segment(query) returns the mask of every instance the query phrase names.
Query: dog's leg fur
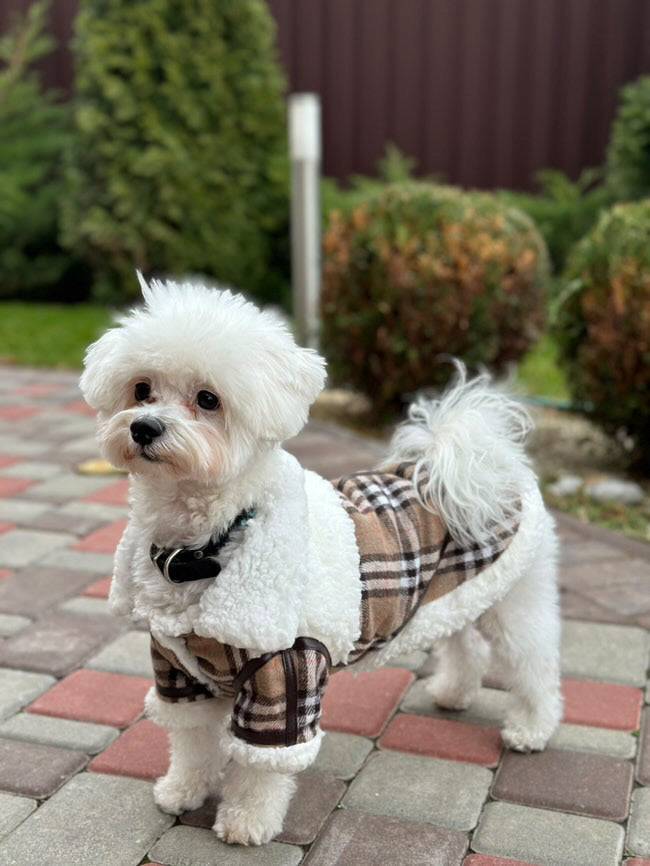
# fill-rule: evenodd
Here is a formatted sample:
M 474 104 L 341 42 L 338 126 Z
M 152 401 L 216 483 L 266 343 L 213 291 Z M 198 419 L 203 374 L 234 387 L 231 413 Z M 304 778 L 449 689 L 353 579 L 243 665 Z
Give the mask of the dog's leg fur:
M 463 710 L 468 708 L 478 692 L 489 657 L 489 649 L 485 640 L 472 624 L 437 642 L 435 648 L 437 667 L 433 676 L 427 681 L 426 690 L 438 706 L 451 710 Z
M 154 786 L 154 800 L 165 813 L 177 815 L 184 811 L 200 807 L 208 796 L 217 791 L 227 760 L 220 747 L 224 717 L 230 713 L 230 701 L 216 699 L 196 704 L 166 704 L 161 709 L 160 702 L 148 696 L 147 703 L 148 715 L 168 730 L 170 743 L 170 763 L 166 775 L 158 779 Z
M 221 839 L 227 843 L 260 845 L 269 841 L 281 831 L 290 800 L 296 788 L 296 784 L 292 776 L 251 766 L 243 766 L 233 761 L 227 769 L 222 791 L 222 798 L 218 808 L 216 820 L 213 828 Z
M 480 628 L 488 638 L 511 686 L 510 706 L 502 733 L 503 742 L 509 747 L 518 751 L 542 750 L 545 746 L 562 718 L 559 647 L 560 639 L 560 619 L 555 574 L 554 549 L 542 549 L 536 562 L 503 599 L 481 617 Z M 554 541 L 550 535 L 546 547 L 554 548 Z

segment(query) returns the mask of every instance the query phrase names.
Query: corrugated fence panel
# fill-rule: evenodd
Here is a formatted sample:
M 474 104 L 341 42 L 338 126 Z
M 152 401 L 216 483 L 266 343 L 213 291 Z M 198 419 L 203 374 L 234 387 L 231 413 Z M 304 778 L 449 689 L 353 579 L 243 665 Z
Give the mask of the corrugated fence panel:
M 584 166 L 602 164 L 620 86 L 643 73 L 650 73 L 650 0 L 267 0 L 278 24 L 278 49 L 293 91 L 318 91 L 323 105 L 324 171 L 342 179 L 353 173 L 372 173 L 389 140 L 417 160 L 418 172 L 469 186 L 530 188 L 535 172 L 544 167 L 560 168 L 575 177 Z M 53 0 L 50 16 L 52 32 L 63 45 L 40 65 L 48 84 L 71 89 L 73 77 L 69 43 L 78 0 Z M 0 28 L 4 31 L 13 12 L 26 9 L 33 0 L 0 0 Z

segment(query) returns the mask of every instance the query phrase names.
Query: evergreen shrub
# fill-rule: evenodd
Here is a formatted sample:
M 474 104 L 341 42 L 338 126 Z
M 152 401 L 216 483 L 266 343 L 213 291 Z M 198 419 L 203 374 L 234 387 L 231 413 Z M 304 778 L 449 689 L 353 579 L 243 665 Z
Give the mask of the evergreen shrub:
M 420 182 L 403 182 L 371 195 L 347 214 L 333 211 L 324 240 L 323 347 L 330 363 L 330 374 L 335 383 L 352 385 L 370 396 L 377 417 L 397 412 L 404 397 L 448 378 L 450 365 L 437 363 L 440 355 L 461 357 L 468 365 L 486 364 L 498 371 L 520 358 L 539 337 L 544 323 L 545 287 L 550 269 L 544 241 L 528 216 L 491 194 L 467 192 Z
M 613 123 L 607 155 L 607 183 L 615 200 L 636 200 L 650 196 L 650 76 L 644 76 L 622 88 L 617 114 Z
M 591 232 L 578 244 L 570 257 L 554 317 L 554 331 L 560 347 L 561 359 L 566 367 L 569 386 L 575 399 L 590 406 L 594 417 L 611 433 L 621 433 L 633 443 L 632 458 L 648 471 L 650 467 L 650 378 L 650 199 L 639 202 L 618 204 L 604 214 Z
M 263 0 L 195 0 L 191 3 L 160 0 L 81 0 L 76 26 L 77 101 L 75 115 L 77 133 L 69 155 L 68 176 L 71 191 L 62 215 L 65 241 L 91 262 L 97 274 L 94 292 L 99 299 L 123 300 L 137 291 L 134 269 L 180 276 L 199 273 L 276 301 L 280 299 L 288 282 L 288 171 L 283 77 L 274 55 L 274 32 L 271 14 Z
M 23 17 L 15 19 L 10 29 L 0 40 L 0 298 L 74 300 L 85 294 L 88 277 L 58 242 L 58 208 L 66 193 L 62 173 L 63 152 L 70 139 L 70 120 L 68 108 L 57 100 L 58 94 L 44 88 L 34 67 L 34 63 L 54 49 L 54 42 L 45 32 L 48 3 L 38 2 L 31 5 Z

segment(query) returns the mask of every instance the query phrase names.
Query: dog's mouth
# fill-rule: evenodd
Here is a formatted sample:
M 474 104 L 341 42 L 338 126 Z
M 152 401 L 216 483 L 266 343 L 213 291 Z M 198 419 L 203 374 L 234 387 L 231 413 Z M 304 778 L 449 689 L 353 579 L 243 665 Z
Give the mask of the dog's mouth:
M 166 462 L 159 456 L 154 453 L 147 451 L 147 446 L 141 446 L 138 451 L 138 455 L 148 462 L 153 463 L 159 463 Z

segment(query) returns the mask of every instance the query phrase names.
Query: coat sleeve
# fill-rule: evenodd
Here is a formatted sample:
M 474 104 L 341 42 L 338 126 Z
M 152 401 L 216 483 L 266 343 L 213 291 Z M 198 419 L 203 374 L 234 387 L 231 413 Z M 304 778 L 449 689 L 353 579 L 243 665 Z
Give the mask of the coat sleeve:
M 324 644 L 309 638 L 298 638 L 290 649 L 266 654 L 250 660 L 244 667 L 235 682 L 235 698 L 228 740 L 231 757 L 240 763 L 263 765 L 280 771 L 295 772 L 308 766 L 317 754 L 322 734 L 320 728 L 321 705 L 329 670 L 329 654 Z

